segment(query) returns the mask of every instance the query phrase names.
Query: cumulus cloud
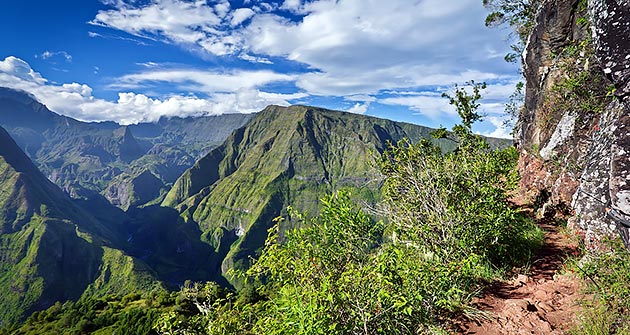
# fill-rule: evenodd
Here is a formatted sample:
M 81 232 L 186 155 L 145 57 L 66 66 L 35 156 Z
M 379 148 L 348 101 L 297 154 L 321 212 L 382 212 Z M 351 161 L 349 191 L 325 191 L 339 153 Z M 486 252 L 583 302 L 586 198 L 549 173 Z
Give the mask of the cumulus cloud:
M 5 60 L 0 62 L 0 76 L 2 76 L 4 82 L 8 78 L 13 78 L 18 81 L 22 81 L 34 84 L 35 85 L 43 85 L 48 81 L 41 76 L 41 75 L 33 70 L 28 63 L 18 58 L 11 56 L 5 58 Z
M 246 20 L 253 16 L 255 14 L 253 10 L 249 8 L 238 8 L 240 9 L 236 9 L 232 14 L 232 17 L 230 22 L 233 27 L 238 25 L 242 23 Z
M 262 92 L 254 86 L 260 83 L 265 83 L 264 74 L 254 74 L 246 85 L 236 88 L 235 82 L 240 79 L 231 79 L 229 74 L 222 77 L 211 77 L 212 79 L 225 80 L 229 84 L 223 88 L 234 89 L 229 93 L 212 93 L 207 99 L 194 96 L 175 95 L 161 99 L 152 98 L 145 95 L 131 92 L 119 92 L 117 101 L 109 101 L 94 97 L 92 88 L 88 85 L 77 83 L 54 84 L 50 82 L 32 69 L 29 64 L 18 58 L 11 56 L 0 62 L 0 86 L 23 90 L 32 94 L 41 102 L 55 112 L 85 121 L 98 121 L 113 120 L 123 124 L 128 124 L 146 121 L 155 121 L 164 116 L 181 116 L 216 115 L 226 113 L 250 113 L 259 111 L 269 104 L 284 105 L 289 105 L 289 100 L 297 99 L 307 96 L 303 93 L 293 94 L 283 94 Z M 167 73 L 156 73 L 148 77 L 158 80 L 169 77 Z M 175 78 L 180 78 L 180 74 L 174 74 Z M 192 71 L 185 74 L 192 76 Z M 195 78 L 204 78 L 203 75 Z
M 296 85 L 312 94 L 342 96 L 356 94 L 374 94 L 387 89 L 415 88 L 424 85 L 447 85 L 472 79 L 480 81 L 496 79 L 516 72 L 515 66 L 505 65 L 501 58 L 507 48 L 499 31 L 489 31 L 484 25 L 485 10 L 478 0 L 457 0 L 445 5 L 443 0 L 408 1 L 404 0 L 343 0 L 339 1 L 321 0 L 308 1 L 286 0 L 280 5 L 255 2 L 248 8 L 230 8 L 224 0 L 216 5 L 202 1 L 152 0 L 143 5 L 122 1 L 113 4 L 113 9 L 99 12 L 91 23 L 127 32 L 133 35 L 159 39 L 167 42 L 200 49 L 218 56 L 236 56 L 250 61 L 278 57 L 305 64 L 312 70 L 300 76 Z M 290 11 L 298 15 L 298 19 L 292 20 L 281 14 L 277 9 Z
M 358 114 L 364 114 L 366 113 L 368 108 L 369 108 L 370 103 L 368 102 L 362 104 L 360 103 L 356 103 L 354 106 L 347 110 L 347 112 Z
M 124 31 L 135 36 L 152 39 L 159 39 L 186 46 L 196 46 L 201 47 L 211 53 L 221 55 L 233 53 L 237 49 L 230 41 L 230 37 L 216 28 L 222 24 L 230 9 L 229 2 L 223 1 L 213 6 L 204 1 L 153 0 L 148 5 L 141 7 L 134 7 L 134 2 L 119 1 L 111 4 L 115 9 L 104 11 L 100 11 L 90 23 L 97 26 L 102 26 Z

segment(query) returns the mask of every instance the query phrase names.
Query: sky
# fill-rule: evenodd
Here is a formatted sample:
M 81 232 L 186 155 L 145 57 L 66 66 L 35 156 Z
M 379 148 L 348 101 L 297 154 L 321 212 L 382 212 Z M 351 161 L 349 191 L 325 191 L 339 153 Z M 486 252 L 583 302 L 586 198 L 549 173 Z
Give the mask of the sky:
M 190 116 L 256 112 L 271 104 L 281 105 L 302 104 L 346 111 L 436 127 L 451 127 L 458 120 L 456 112 L 441 95 L 470 80 L 488 83 L 480 109 L 487 116 L 474 130 L 485 135 L 509 137 L 509 129 L 503 126 L 504 106 L 520 78 L 518 65 L 504 62 L 503 57 L 509 50 L 506 29 L 485 27 L 484 20 L 488 12 L 479 0 L 106 0 L 2 0 L 0 4 L 0 85 L 27 91 L 55 112 L 86 121 L 112 120 L 124 124 L 155 121 L 164 116 Z

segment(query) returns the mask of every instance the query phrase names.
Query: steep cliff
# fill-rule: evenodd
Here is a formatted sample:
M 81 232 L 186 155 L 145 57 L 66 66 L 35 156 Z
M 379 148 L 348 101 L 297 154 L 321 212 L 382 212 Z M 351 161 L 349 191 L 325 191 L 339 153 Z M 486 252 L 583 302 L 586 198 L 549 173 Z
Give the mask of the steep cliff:
M 522 153 L 519 165 L 524 193 L 551 208 L 574 214 L 569 225 L 584 234 L 587 246 L 595 249 L 603 236 L 619 232 L 627 244 L 630 219 L 630 186 L 628 182 L 630 146 L 629 118 L 630 100 L 630 2 L 625 0 L 550 0 L 544 2 L 538 13 L 523 56 L 523 70 L 527 82 L 525 107 L 520 117 L 517 139 Z

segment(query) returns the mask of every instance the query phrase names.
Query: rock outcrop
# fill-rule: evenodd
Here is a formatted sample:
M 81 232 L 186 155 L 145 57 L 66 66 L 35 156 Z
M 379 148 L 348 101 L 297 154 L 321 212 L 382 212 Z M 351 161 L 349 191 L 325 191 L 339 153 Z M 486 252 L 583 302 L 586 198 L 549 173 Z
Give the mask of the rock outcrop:
M 571 226 L 583 234 L 588 247 L 596 248 L 603 236 L 619 232 L 627 245 L 630 226 L 630 36 L 630 0 L 550 0 L 544 2 L 538 14 L 523 57 L 524 73 L 527 81 L 525 108 L 519 121 L 518 143 L 522 152 L 520 166 L 523 188 L 528 196 L 553 205 L 554 209 L 572 212 Z

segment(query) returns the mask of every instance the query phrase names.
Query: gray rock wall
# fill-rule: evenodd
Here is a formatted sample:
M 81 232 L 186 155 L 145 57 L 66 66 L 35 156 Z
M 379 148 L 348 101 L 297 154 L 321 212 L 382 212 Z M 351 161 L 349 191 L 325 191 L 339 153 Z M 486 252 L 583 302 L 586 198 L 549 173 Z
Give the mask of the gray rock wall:
M 550 194 L 549 202 L 573 215 L 570 226 L 583 233 L 588 247 L 597 248 L 602 236 L 619 232 L 628 244 L 630 217 L 630 0 L 588 0 L 588 25 L 580 21 L 580 0 L 549 0 L 542 5 L 524 55 L 524 73 L 527 80 L 525 110 L 521 115 L 517 140 L 522 152 L 520 167 L 523 176 L 522 187 L 532 198 L 541 193 Z M 584 71 L 595 70 L 605 80 L 600 83 L 584 83 L 606 104 L 603 110 L 572 108 L 575 104 L 552 99 L 556 85 L 570 75 L 570 67 Z M 567 46 L 588 45 L 584 50 L 593 50 L 592 55 L 566 56 Z M 609 93 L 606 97 L 601 94 L 602 88 Z

